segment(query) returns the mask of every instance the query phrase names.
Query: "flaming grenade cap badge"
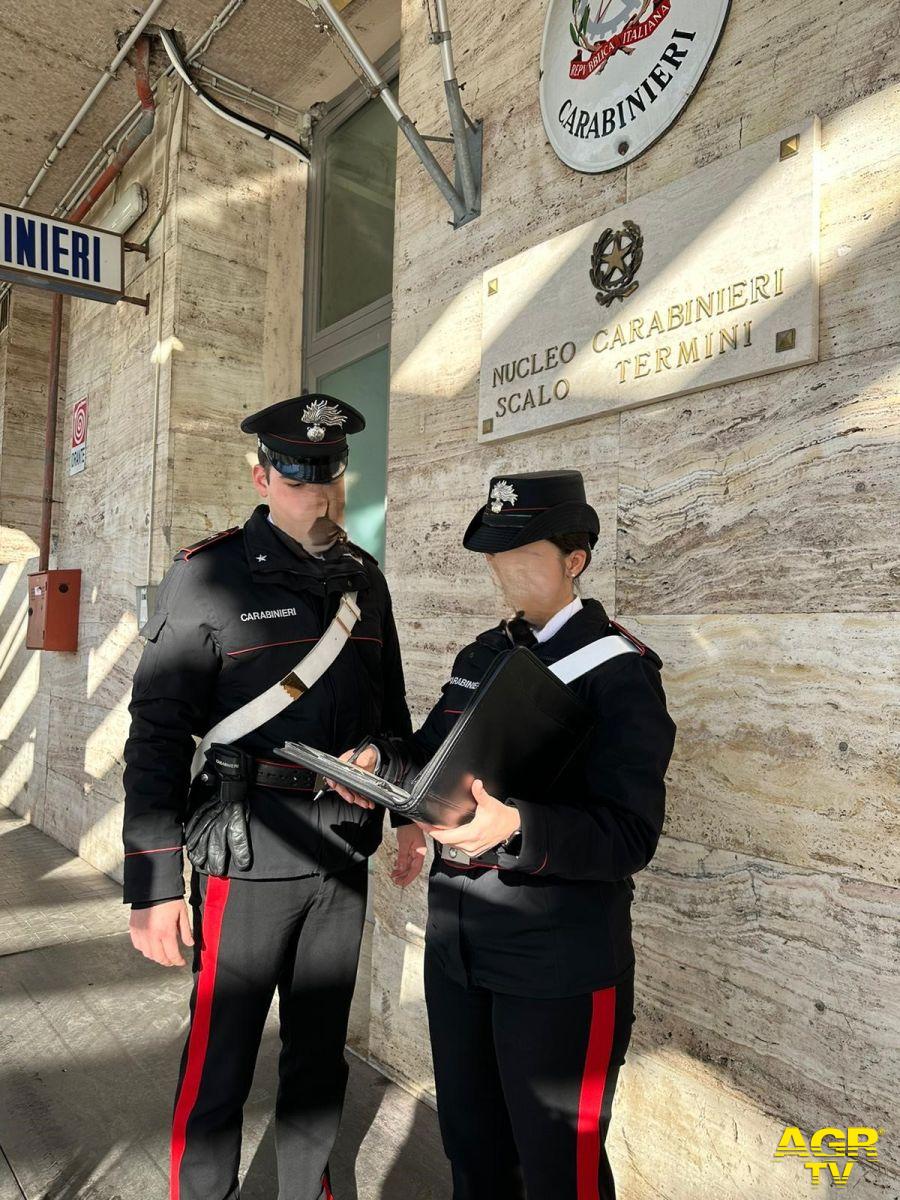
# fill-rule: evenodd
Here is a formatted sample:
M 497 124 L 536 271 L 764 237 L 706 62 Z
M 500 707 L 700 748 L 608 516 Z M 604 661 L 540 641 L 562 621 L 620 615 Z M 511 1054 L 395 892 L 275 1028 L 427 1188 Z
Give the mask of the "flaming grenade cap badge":
M 309 403 L 304 409 L 301 419 L 307 426 L 307 435 L 311 442 L 320 442 L 324 439 L 327 427 L 333 426 L 342 427 L 347 419 L 337 406 L 320 400 Z
M 491 511 L 494 513 L 500 513 L 505 502 L 514 505 L 517 501 L 518 497 L 513 487 L 506 480 L 499 480 L 493 487 L 490 494 L 491 504 Z

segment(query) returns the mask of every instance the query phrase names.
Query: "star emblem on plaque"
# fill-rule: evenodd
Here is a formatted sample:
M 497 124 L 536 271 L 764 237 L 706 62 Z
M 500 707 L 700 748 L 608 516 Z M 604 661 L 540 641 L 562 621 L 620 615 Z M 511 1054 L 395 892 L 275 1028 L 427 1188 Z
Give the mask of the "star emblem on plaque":
M 500 513 L 505 502 L 514 506 L 518 498 L 517 494 L 513 487 L 506 480 L 498 480 L 490 492 L 491 508 L 492 513 Z
M 320 442 L 324 439 L 327 427 L 342 427 L 347 419 L 338 406 L 320 400 L 312 402 L 304 408 L 301 419 L 307 426 L 307 436 L 311 442 Z
M 621 229 L 606 228 L 594 244 L 591 256 L 590 279 L 596 290 L 596 300 L 604 307 L 608 306 L 616 299 L 622 301 L 636 290 L 639 284 L 635 277 L 643 259 L 643 237 L 639 226 L 633 221 L 625 220 Z

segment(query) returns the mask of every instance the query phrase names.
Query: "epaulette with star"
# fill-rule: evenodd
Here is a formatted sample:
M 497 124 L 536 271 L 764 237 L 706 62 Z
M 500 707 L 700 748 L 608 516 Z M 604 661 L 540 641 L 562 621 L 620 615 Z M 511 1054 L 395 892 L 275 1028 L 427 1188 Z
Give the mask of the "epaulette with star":
M 187 561 L 195 554 L 241 532 L 243 526 L 236 526 L 223 531 L 215 533 L 189 546 L 180 548 L 175 557 L 175 561 Z

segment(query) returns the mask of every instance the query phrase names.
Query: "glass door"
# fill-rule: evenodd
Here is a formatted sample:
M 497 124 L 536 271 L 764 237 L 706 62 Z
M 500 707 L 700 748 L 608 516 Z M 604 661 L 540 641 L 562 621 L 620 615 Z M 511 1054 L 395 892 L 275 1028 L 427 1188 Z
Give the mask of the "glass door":
M 368 424 L 364 432 L 353 437 L 347 479 L 347 526 L 350 537 L 384 563 L 393 241 L 396 174 L 397 127 L 381 100 L 369 98 L 358 84 L 329 106 L 325 117 L 315 125 L 309 182 L 304 320 L 304 382 L 309 391 L 324 391 L 348 402 L 362 412 Z M 378 66 L 396 90 L 397 51 Z
M 346 475 L 347 487 L 346 527 L 351 540 L 364 548 L 384 564 L 387 472 L 389 381 L 389 346 L 383 346 L 355 361 L 319 375 L 314 388 L 345 400 L 361 411 L 366 420 L 366 429 L 350 439 L 351 455 Z

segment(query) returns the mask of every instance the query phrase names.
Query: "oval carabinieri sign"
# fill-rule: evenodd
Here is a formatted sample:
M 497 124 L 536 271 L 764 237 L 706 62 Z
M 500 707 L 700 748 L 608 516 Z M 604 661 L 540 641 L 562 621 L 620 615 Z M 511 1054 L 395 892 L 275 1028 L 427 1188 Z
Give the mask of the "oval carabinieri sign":
M 677 117 L 697 87 L 718 44 L 731 0 L 549 0 L 541 52 L 540 103 L 545 130 L 556 153 L 568 166 L 585 173 L 600 173 L 631 161 L 657 140 Z

